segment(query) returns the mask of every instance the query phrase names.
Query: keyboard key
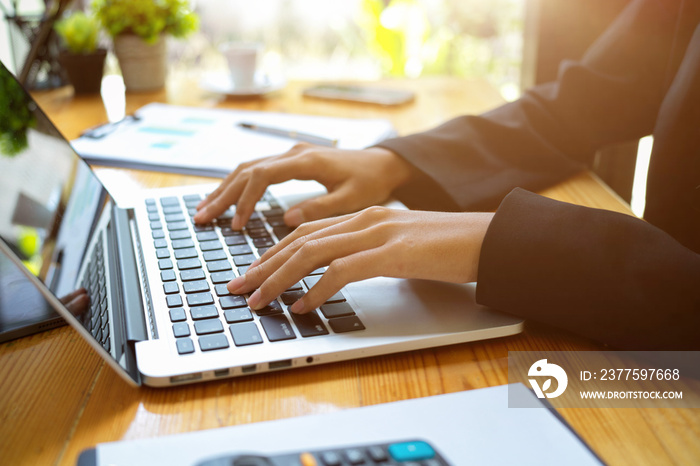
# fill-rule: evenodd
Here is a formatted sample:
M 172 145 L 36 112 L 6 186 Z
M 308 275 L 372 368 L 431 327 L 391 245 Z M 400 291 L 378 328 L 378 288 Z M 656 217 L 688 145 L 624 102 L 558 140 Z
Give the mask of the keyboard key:
M 231 246 L 247 244 L 247 242 L 244 236 L 240 234 L 233 234 L 229 236 L 225 236 L 225 242 L 227 246 Z
M 194 241 L 190 238 L 189 237 L 184 239 L 180 239 L 172 241 L 172 245 L 173 249 L 178 249 L 189 248 L 194 247 Z
M 168 259 L 160 259 L 158 262 L 160 271 L 161 270 L 173 269 L 173 265 L 172 260 Z
M 172 270 L 165 270 L 161 271 L 161 280 L 164 282 L 176 280 L 176 276 L 174 271 Z
M 183 337 L 190 336 L 190 330 L 189 325 L 185 322 L 179 322 L 174 324 L 173 325 L 173 332 L 175 337 Z
M 165 259 L 170 257 L 170 253 L 168 249 L 164 248 L 159 248 L 161 249 L 156 249 L 156 255 L 158 259 Z
M 164 216 L 165 222 L 168 223 L 181 222 L 185 221 L 185 218 L 182 213 L 176 213 L 174 214 L 168 214 Z
M 148 205 L 147 208 L 147 212 L 150 213 L 157 213 L 158 211 L 158 209 L 156 205 Z
M 218 284 L 227 283 L 235 277 L 233 271 L 228 271 L 218 272 L 210 274 L 211 280 L 214 284 Z
M 312 276 L 315 275 L 321 275 L 326 272 L 326 267 L 321 267 L 308 274 Z
M 176 344 L 177 348 L 179 354 L 188 354 L 194 352 L 194 346 L 193 341 L 189 338 L 181 338 L 176 340 Z
M 219 285 L 215 285 L 215 291 L 216 295 L 220 297 L 222 296 L 226 296 L 230 295 L 230 293 L 226 287 L 226 284 L 217 284 Z
M 181 222 L 176 222 L 168 223 L 167 226 L 168 231 L 172 232 L 182 230 L 188 230 L 188 223 L 184 221 L 179 221 Z
M 184 283 L 183 288 L 185 293 L 187 294 L 201 292 L 205 291 L 209 291 L 209 283 L 205 280 L 198 280 L 196 281 L 191 281 Z
M 281 314 L 277 314 L 277 315 L 261 317 L 260 322 L 268 338 L 271 342 L 284 340 L 295 339 L 296 337 L 289 322 L 285 316 Z
M 196 306 L 203 305 L 214 304 L 214 300 L 210 292 L 205 292 L 201 293 L 195 293 L 187 295 L 186 299 L 189 306 Z
M 261 248 L 268 248 L 273 246 L 274 245 L 274 241 L 269 237 L 263 237 L 261 238 L 253 238 L 253 244 L 256 248 L 260 249 Z
M 178 205 L 179 207 L 179 201 L 178 197 L 174 196 L 170 196 L 168 197 L 164 197 L 160 199 L 161 206 L 165 207 L 168 206 Z
M 196 335 L 203 335 L 223 332 L 224 329 L 222 323 L 217 319 L 210 319 L 206 320 L 201 320 L 194 323 Z
M 206 305 L 202 306 L 195 306 L 190 308 L 190 313 L 192 317 L 192 320 L 198 320 L 207 319 L 220 316 L 218 310 L 215 306 L 211 305 Z
M 221 260 L 225 260 L 227 258 L 226 254 L 223 249 L 218 250 L 206 251 L 203 253 L 203 257 L 206 262 Z
M 298 291 L 303 290 L 301 283 L 299 282 L 287 289 L 287 291 Z
M 156 230 L 152 231 L 152 237 L 154 240 L 161 239 L 165 237 L 165 234 L 163 230 Z
M 179 260 L 183 259 L 194 258 L 198 257 L 198 253 L 196 249 L 192 247 L 192 248 L 175 249 L 175 258 Z
M 201 241 L 218 240 L 218 236 L 216 232 L 214 231 L 205 231 L 201 232 L 198 232 L 196 235 L 197 240 L 201 242 Z
M 245 307 L 243 308 L 226 309 L 224 312 L 224 316 L 228 324 L 249 321 L 253 320 L 252 314 L 249 308 Z
M 346 300 L 343 294 L 339 291 L 326 301 L 326 304 L 336 303 L 338 302 L 342 302 Z
M 201 351 L 208 351 L 228 348 L 229 346 L 228 340 L 224 334 L 220 334 L 216 335 L 208 335 L 199 337 L 199 343 Z
M 183 200 L 187 203 L 185 204 L 194 203 L 199 203 L 202 199 L 201 195 L 197 194 L 188 194 L 182 196 Z
M 235 345 L 238 346 L 244 346 L 263 343 L 263 341 L 256 324 L 253 322 L 247 322 L 243 323 L 239 323 L 230 325 L 229 328 L 231 334 Z
M 211 224 L 195 224 L 193 227 L 194 231 L 196 232 L 213 231 L 215 227 Z
M 248 244 L 240 244 L 238 245 L 234 245 L 229 247 L 229 252 L 232 256 L 239 255 L 252 254 L 252 250 Z
M 253 263 L 256 259 L 256 257 L 252 254 L 248 254 L 244 255 L 239 255 L 233 256 L 233 260 L 235 265 L 240 267 L 241 266 L 247 266 Z
M 339 333 L 344 333 L 353 331 L 364 330 L 365 328 L 357 316 L 348 316 L 346 317 L 342 317 L 331 319 L 328 322 L 334 332 Z
M 316 311 L 315 310 L 305 314 L 291 314 L 293 320 L 296 325 L 299 332 L 302 337 L 310 337 L 322 335 L 326 335 L 329 333 Z
M 191 234 L 190 234 L 189 230 L 178 230 L 174 231 L 171 231 L 169 234 L 170 239 L 173 241 L 183 239 L 191 238 Z
M 180 277 L 183 282 L 197 280 L 205 279 L 205 272 L 201 269 L 192 269 L 190 270 L 184 270 L 180 272 Z
M 338 302 L 340 303 L 327 304 L 321 305 L 321 310 L 326 318 L 329 319 L 337 317 L 353 315 L 355 314 L 351 306 L 346 302 Z
M 264 316 L 281 313 L 284 311 L 278 301 L 275 300 L 263 308 L 255 311 L 258 316 Z
M 181 308 L 174 308 L 169 310 L 169 313 L 171 322 L 181 322 L 187 320 L 187 317 L 184 308 L 180 307 Z
M 316 275 L 312 276 L 309 276 L 303 279 L 304 284 L 310 289 L 311 288 L 316 284 L 319 282 L 322 277 L 321 275 Z
M 220 304 L 223 309 L 227 309 L 239 307 L 244 307 L 248 305 L 244 296 L 236 295 L 227 295 L 229 296 L 224 296 L 219 299 Z
M 285 305 L 289 306 L 304 296 L 304 292 L 300 290 L 298 291 L 289 291 L 282 293 L 281 298 Z
M 164 293 L 166 294 L 170 294 L 179 293 L 179 287 L 178 283 L 174 281 L 169 281 L 171 282 L 165 282 L 163 285 Z
M 183 304 L 181 297 L 178 293 L 173 295 L 168 295 L 166 298 L 167 305 L 169 308 L 176 307 L 181 307 Z
M 154 247 L 158 249 L 163 248 L 167 248 L 167 242 L 165 239 L 161 238 L 161 239 L 154 240 Z
M 164 214 L 166 214 L 181 213 L 182 211 L 181 207 L 178 205 L 174 205 L 170 206 L 167 206 L 162 209 Z
M 162 223 L 159 221 L 154 221 L 150 222 L 150 228 L 153 230 L 159 230 L 163 228 Z
M 206 251 L 218 249 L 221 249 L 222 247 L 221 243 L 217 240 L 209 240 L 211 241 L 206 241 L 200 242 L 199 246 L 202 251 Z
M 207 267 L 208 271 L 212 273 L 224 271 L 232 269 L 231 264 L 226 260 L 219 260 L 215 261 L 207 262 Z
M 186 270 L 190 269 L 201 268 L 202 266 L 201 261 L 197 258 L 191 258 L 193 259 L 188 259 L 178 260 L 177 262 L 177 266 L 179 270 Z

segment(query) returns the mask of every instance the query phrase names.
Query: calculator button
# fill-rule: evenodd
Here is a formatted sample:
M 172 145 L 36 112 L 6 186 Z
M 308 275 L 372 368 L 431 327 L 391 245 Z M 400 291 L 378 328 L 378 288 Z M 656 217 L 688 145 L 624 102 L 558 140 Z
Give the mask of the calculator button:
M 389 454 L 394 461 L 418 461 L 430 459 L 435 456 L 435 452 L 431 446 L 425 442 L 421 441 L 413 441 L 409 442 L 397 443 L 389 445 L 388 450 Z

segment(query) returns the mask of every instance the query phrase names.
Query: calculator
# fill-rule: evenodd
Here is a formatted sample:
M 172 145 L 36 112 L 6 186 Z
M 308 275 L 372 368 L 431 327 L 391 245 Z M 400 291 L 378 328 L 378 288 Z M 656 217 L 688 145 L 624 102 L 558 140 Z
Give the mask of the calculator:
M 327 448 L 316 450 L 302 450 L 294 452 L 266 456 L 254 454 L 235 454 L 219 457 L 201 462 L 196 466 L 356 466 L 450 466 L 432 445 L 423 440 L 395 441 L 397 442 L 357 445 Z

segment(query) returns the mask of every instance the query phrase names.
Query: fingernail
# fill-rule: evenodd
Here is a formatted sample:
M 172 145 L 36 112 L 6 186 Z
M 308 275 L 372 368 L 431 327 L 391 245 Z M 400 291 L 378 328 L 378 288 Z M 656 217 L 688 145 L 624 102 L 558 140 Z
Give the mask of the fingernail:
M 230 292 L 235 294 L 238 291 L 244 286 L 246 282 L 246 278 L 244 274 L 241 276 L 237 277 L 232 280 L 228 283 L 227 288 Z
M 305 219 L 302 211 L 298 208 L 293 208 L 287 212 L 284 216 L 285 223 L 290 226 L 298 226 L 305 222 Z
M 298 300 L 289 308 L 291 312 L 296 313 L 300 313 L 304 311 L 305 307 L 303 302 L 303 298 Z
M 259 306 L 261 299 L 261 294 L 259 289 L 258 288 L 248 299 L 248 304 L 251 309 L 255 310 Z

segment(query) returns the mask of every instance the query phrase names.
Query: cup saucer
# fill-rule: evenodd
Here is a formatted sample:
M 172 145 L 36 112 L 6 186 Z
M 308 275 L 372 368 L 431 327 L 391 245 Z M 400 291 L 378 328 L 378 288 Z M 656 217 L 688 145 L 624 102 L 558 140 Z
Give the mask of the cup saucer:
M 235 86 L 229 74 L 224 72 L 210 73 L 204 75 L 200 82 L 200 86 L 205 90 L 230 96 L 253 96 L 262 95 L 285 88 L 286 80 L 280 76 L 272 76 L 264 74 L 260 74 L 256 76 L 255 82 L 252 86 L 243 88 Z

